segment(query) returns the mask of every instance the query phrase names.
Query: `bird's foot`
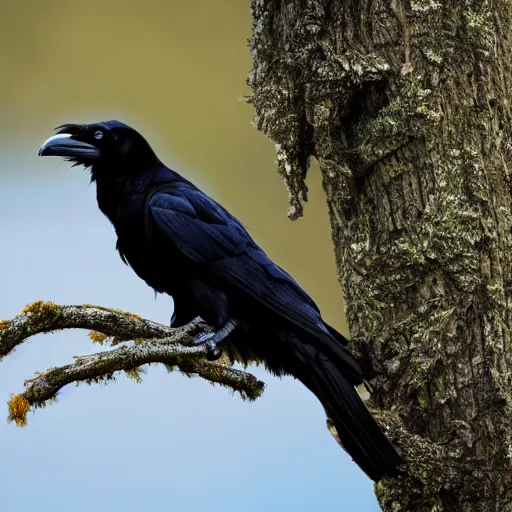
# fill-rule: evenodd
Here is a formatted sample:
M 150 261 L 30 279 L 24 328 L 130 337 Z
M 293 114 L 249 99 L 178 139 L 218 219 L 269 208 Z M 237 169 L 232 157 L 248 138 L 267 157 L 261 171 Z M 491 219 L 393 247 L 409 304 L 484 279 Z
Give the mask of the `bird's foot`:
M 236 320 L 228 320 L 221 328 L 216 331 L 208 332 L 196 337 L 193 342 L 197 345 L 205 344 L 207 352 L 206 356 L 208 360 L 212 361 L 220 358 L 222 354 L 222 348 L 218 345 L 237 327 L 238 323 Z

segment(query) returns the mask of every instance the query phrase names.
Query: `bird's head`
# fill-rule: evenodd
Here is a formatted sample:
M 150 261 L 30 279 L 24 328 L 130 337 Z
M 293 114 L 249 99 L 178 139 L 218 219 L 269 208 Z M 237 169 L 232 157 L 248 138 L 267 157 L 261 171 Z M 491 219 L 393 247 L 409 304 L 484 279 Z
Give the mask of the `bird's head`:
M 131 127 L 118 121 L 107 121 L 90 124 L 67 124 L 57 127 L 57 133 L 45 141 L 39 151 L 39 156 L 61 156 L 77 165 L 82 165 L 87 168 L 92 166 L 92 178 L 96 179 L 95 173 L 103 171 L 101 170 L 127 172 L 131 169 L 135 169 L 142 164 L 146 166 L 158 161 L 157 157 L 144 137 Z

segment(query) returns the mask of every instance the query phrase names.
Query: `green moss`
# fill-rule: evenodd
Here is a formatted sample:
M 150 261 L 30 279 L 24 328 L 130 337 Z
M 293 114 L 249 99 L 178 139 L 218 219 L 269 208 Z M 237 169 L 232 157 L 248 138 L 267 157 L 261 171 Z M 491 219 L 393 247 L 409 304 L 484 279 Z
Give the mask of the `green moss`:
M 47 399 L 42 402 L 39 402 L 35 401 L 31 406 L 35 409 L 43 409 L 47 407 L 49 405 L 58 402 L 58 397 L 59 396 L 55 395 Z
M 397 85 L 398 90 L 388 105 L 381 109 L 375 118 L 361 120 L 354 128 L 354 146 L 357 154 L 359 165 L 365 168 L 400 148 L 413 138 L 418 138 L 432 130 L 432 126 L 438 123 L 441 117 L 438 97 L 429 89 L 423 87 L 421 75 L 411 75 L 402 76 Z
M 473 49 L 478 48 L 483 55 L 487 56 L 489 52 L 493 51 L 496 36 L 495 27 L 493 20 L 494 6 L 487 0 L 483 0 L 480 2 L 467 2 L 467 7 L 463 12 L 465 22 L 466 34 L 466 44 Z
M 125 370 L 124 372 L 127 377 L 135 381 L 136 383 L 141 384 L 143 381 L 142 375 L 146 375 L 147 374 L 147 370 L 142 367 L 137 367 L 130 370 Z
M 421 408 L 425 410 L 429 409 L 430 405 L 430 397 L 428 393 L 427 389 L 424 383 L 419 387 L 417 397 L 418 403 Z
M 105 385 L 111 382 L 115 382 L 117 378 L 117 374 L 119 374 L 119 371 L 114 371 L 112 372 L 106 373 L 102 375 L 89 378 L 82 381 L 88 385 L 97 384 L 101 384 Z M 78 386 L 81 382 L 77 382 L 76 385 Z
M 411 171 L 413 167 L 412 163 L 408 162 L 404 163 L 389 163 L 383 162 L 379 169 L 382 175 L 384 185 L 386 185 L 392 181 L 393 179 Z
M 28 400 L 21 394 L 11 394 L 8 403 L 9 414 L 9 418 L 11 421 L 15 421 L 16 425 L 20 427 L 25 427 L 27 424 L 27 414 L 30 409 L 30 404 Z
M 62 311 L 62 309 L 52 301 L 46 302 L 38 300 L 29 304 L 22 310 L 22 314 L 34 316 L 39 316 L 56 317 L 60 315 Z
M 88 333 L 88 337 L 95 343 L 102 345 L 106 344 L 107 342 L 111 337 L 103 333 L 96 331 L 92 331 Z

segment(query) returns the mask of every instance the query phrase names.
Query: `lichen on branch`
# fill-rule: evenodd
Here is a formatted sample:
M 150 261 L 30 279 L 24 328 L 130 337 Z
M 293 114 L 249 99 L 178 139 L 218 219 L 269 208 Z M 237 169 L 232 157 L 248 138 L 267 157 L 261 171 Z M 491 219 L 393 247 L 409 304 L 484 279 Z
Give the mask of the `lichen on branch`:
M 6 356 L 31 336 L 66 329 L 80 328 L 94 330 L 88 335 L 94 342 L 111 346 L 131 341 L 136 343 L 130 345 L 124 344 L 115 349 L 88 355 L 75 357 L 75 363 L 56 368 L 52 368 L 43 373 L 36 372 L 36 377 L 25 381 L 25 392 L 12 394 L 8 403 L 9 419 L 19 426 L 25 426 L 29 409 L 43 407 L 50 401 L 55 399 L 60 389 L 73 382 L 97 383 L 114 379 L 118 373 L 122 372 L 139 382 L 144 371 L 140 366 L 157 363 L 163 364 L 169 369 L 176 369 L 188 375 L 196 375 L 214 384 L 218 384 L 239 392 L 243 399 L 254 400 L 262 394 L 265 385 L 249 373 L 232 368 L 225 358 L 212 362 L 205 359 L 206 351 L 204 346 L 194 344 L 193 337 L 208 330 L 208 326 L 198 318 L 178 330 L 123 311 L 91 305 L 71 306 L 61 306 L 51 302 L 36 301 L 24 308 L 21 313 L 12 319 L 0 321 L 0 358 Z

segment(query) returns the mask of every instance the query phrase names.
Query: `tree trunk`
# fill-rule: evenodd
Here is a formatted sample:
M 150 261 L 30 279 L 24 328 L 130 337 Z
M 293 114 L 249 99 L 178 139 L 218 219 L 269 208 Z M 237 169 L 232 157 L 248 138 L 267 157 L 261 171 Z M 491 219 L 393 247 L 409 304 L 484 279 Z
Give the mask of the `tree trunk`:
M 307 192 L 305 181 L 310 155 L 319 159 L 329 210 L 337 265 L 346 300 L 354 351 L 360 355 L 372 377 L 371 407 L 406 460 L 403 477 L 379 482 L 374 488 L 383 511 L 512 511 L 511 445 L 512 431 L 511 340 L 510 335 L 512 226 L 511 187 L 508 165 L 512 155 L 509 89 L 511 76 L 510 3 L 503 0 L 252 0 L 253 34 L 251 45 L 254 66 L 249 78 L 257 126 L 276 142 L 279 170 L 290 193 L 290 219 L 300 217 Z

